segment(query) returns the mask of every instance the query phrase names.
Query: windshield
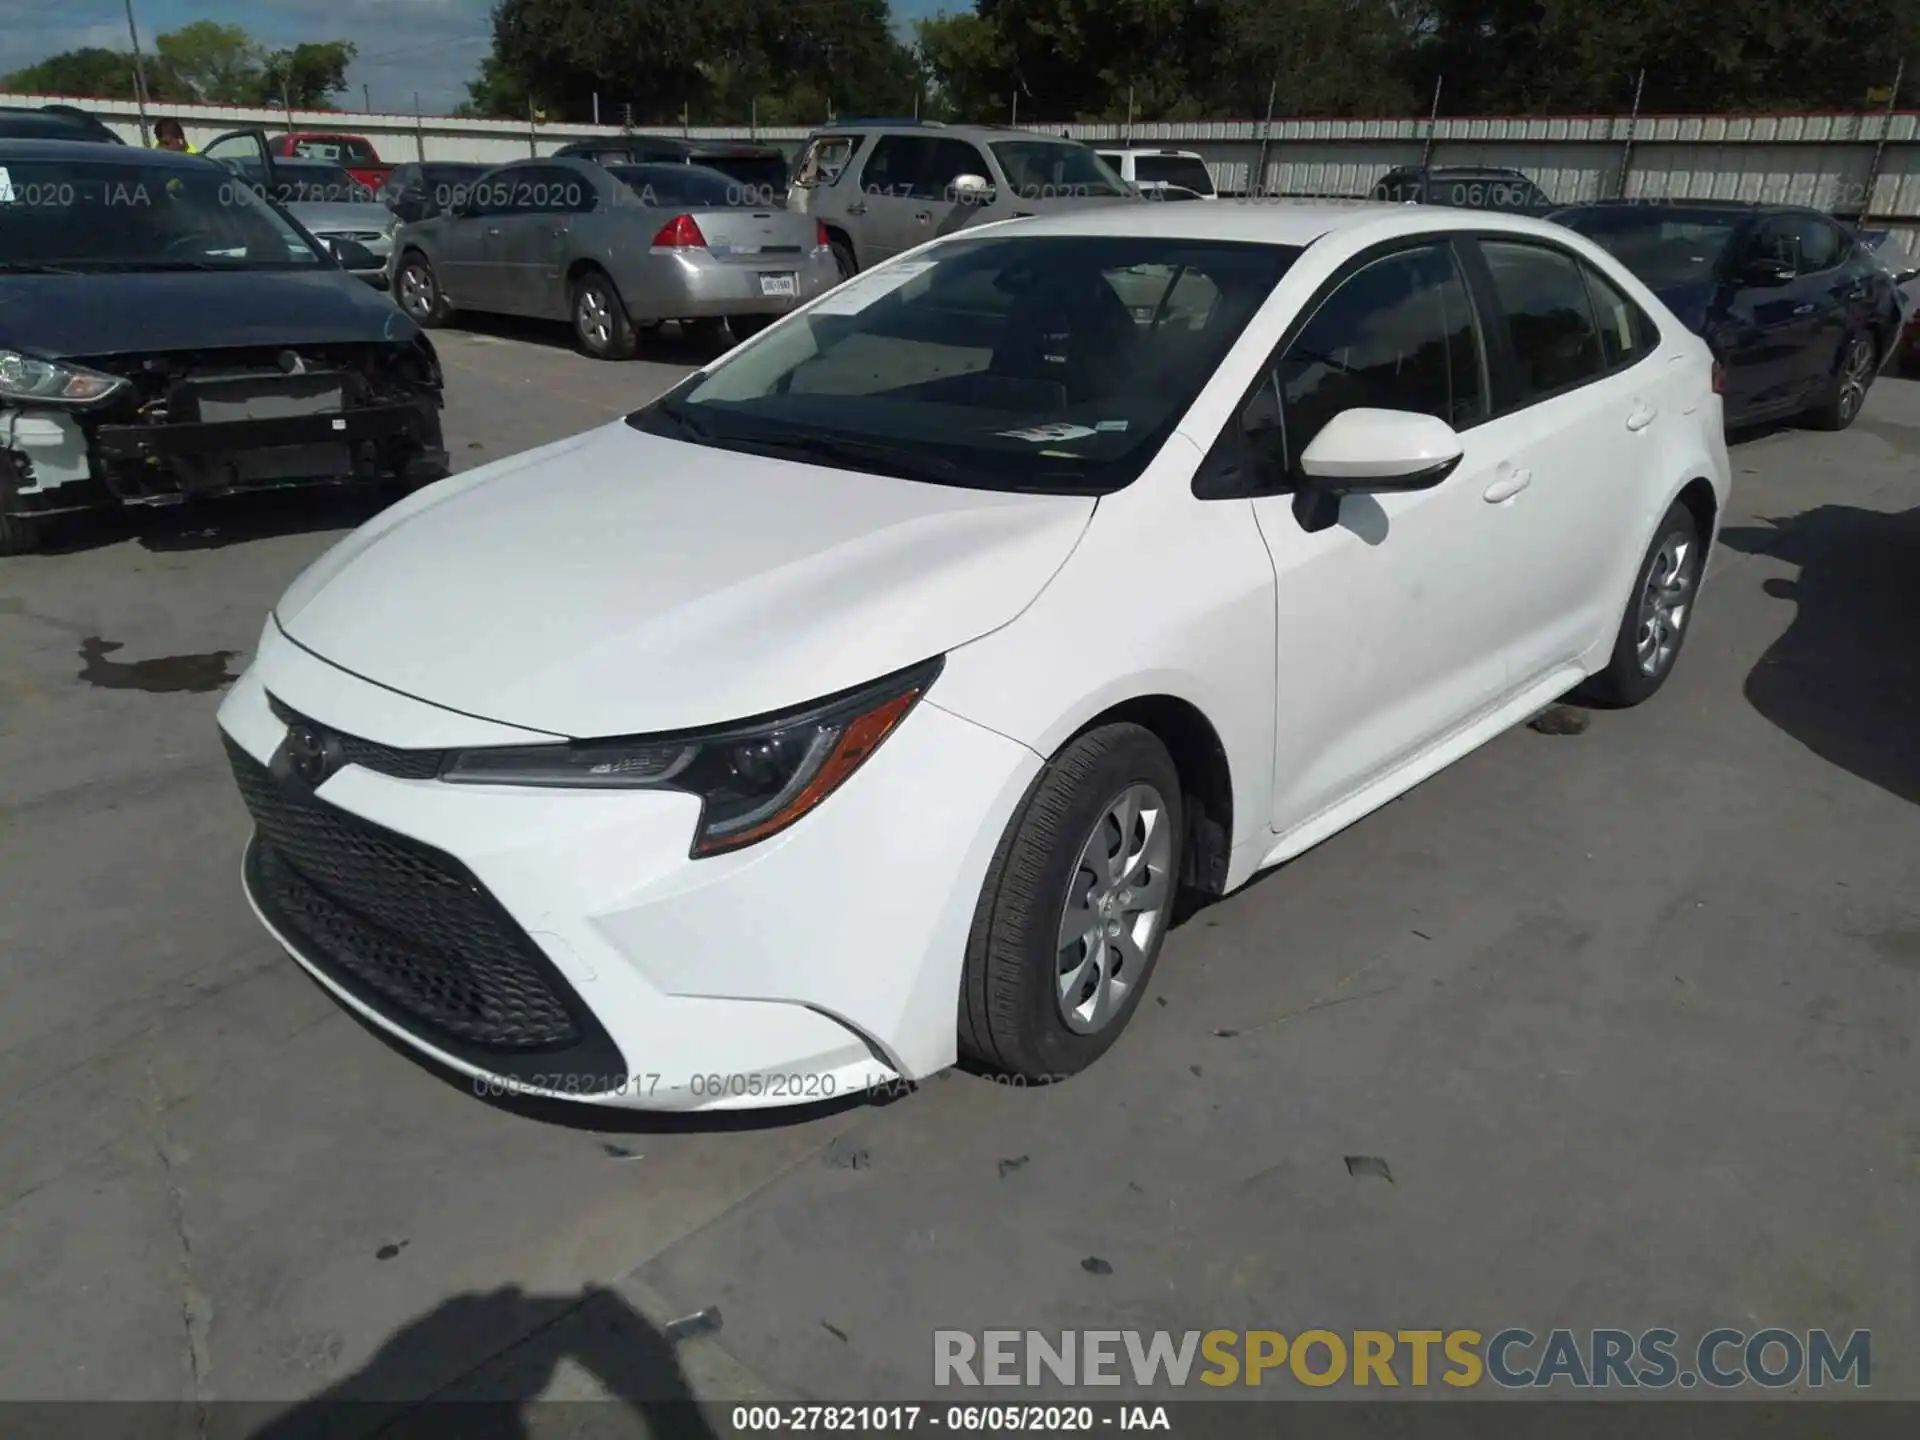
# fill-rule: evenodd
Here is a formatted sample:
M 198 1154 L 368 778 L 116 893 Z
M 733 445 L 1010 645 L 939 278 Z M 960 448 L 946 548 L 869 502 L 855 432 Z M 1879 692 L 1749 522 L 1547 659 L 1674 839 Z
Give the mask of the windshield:
M 635 427 L 699 444 L 973 488 L 1083 494 L 1107 493 L 1132 481 L 1155 454 L 1299 251 L 1291 247 L 1144 237 L 986 236 L 955 241 L 859 275 L 766 335 L 628 418 Z
M 1124 182 L 1093 151 L 1076 144 L 1035 140 L 1031 141 L 995 141 L 989 146 L 1017 196 L 1033 199 L 1100 196 L 1126 197 L 1130 192 Z
M 316 268 L 329 263 L 283 218 L 258 198 L 247 184 L 215 164 L 151 164 L 130 148 L 103 151 L 111 160 L 10 160 L 0 168 L 0 270 L 69 269 L 79 270 Z
M 1710 281 L 1715 277 L 1740 222 L 1740 216 L 1664 215 L 1643 209 L 1617 212 L 1599 211 L 1573 214 L 1561 222 L 1602 246 L 1651 288 L 1658 289 Z
M 1177 155 L 1142 155 L 1135 157 L 1134 169 L 1137 182 L 1143 185 L 1172 185 L 1203 196 L 1214 193 L 1213 181 L 1205 165 L 1198 157 Z

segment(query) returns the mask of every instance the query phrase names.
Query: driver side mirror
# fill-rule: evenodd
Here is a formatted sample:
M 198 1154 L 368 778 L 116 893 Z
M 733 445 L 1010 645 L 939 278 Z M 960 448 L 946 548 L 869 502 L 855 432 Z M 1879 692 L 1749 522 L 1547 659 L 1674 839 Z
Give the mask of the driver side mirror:
M 1398 410 L 1355 408 L 1339 413 L 1325 425 L 1299 458 L 1304 479 L 1294 495 L 1293 513 L 1303 529 L 1311 533 L 1329 528 L 1338 521 L 1341 498 L 1354 493 L 1402 493 L 1435 488 L 1457 468 L 1464 453 L 1460 437 L 1450 425 L 1435 416 Z
M 1777 259 L 1765 258 L 1755 258 L 1748 261 L 1740 268 L 1739 281 L 1744 285 L 1756 288 L 1778 288 L 1791 282 L 1795 277 L 1795 272 L 1791 266 Z
M 957 203 L 978 205 L 991 203 L 995 192 L 990 181 L 981 175 L 968 173 L 955 177 L 951 187 L 954 199 Z
M 381 261 L 361 243 L 341 236 L 328 237 L 326 244 L 335 261 L 341 268 L 351 271 L 366 271 L 380 268 Z

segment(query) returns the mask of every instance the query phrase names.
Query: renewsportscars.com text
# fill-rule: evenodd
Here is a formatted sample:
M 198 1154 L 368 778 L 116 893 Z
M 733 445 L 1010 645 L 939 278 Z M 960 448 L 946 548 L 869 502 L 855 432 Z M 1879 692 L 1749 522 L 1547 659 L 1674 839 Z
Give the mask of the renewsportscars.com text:
M 1532 1331 L 1514 1326 L 1487 1334 L 1471 1329 L 1249 1331 L 934 1331 L 933 1376 L 936 1387 L 1045 1386 L 1224 1387 L 1274 1385 L 1393 1387 L 1631 1389 L 1848 1386 L 1863 1389 L 1871 1384 L 1871 1331 L 1854 1330 L 1839 1338 L 1823 1329 L 1711 1329 L 1688 1343 L 1671 1328 Z

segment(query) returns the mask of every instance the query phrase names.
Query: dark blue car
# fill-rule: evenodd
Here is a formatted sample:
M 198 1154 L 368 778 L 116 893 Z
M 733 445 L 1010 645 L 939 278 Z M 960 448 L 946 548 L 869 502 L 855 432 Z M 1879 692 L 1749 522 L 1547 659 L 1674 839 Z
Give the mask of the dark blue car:
M 1549 217 L 1602 245 L 1659 295 L 1681 322 L 1704 337 L 1724 369 L 1724 407 L 1729 426 L 1798 417 L 1819 428 L 1844 429 L 1858 414 L 1870 385 L 1896 347 L 1901 313 L 1892 279 L 1845 226 L 1815 209 L 1709 201 L 1620 201 L 1562 208 Z

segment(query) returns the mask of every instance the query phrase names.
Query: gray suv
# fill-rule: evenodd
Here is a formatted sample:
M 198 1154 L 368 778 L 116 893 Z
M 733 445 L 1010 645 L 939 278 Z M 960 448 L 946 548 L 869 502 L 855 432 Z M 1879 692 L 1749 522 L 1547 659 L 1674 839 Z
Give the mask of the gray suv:
M 1088 147 L 1069 139 L 1014 128 L 907 121 L 849 121 L 814 133 L 799 155 L 788 192 L 788 209 L 809 215 L 824 225 L 843 277 L 871 267 L 931 239 L 974 224 L 1095 205 L 1142 202 L 1140 196 Z

